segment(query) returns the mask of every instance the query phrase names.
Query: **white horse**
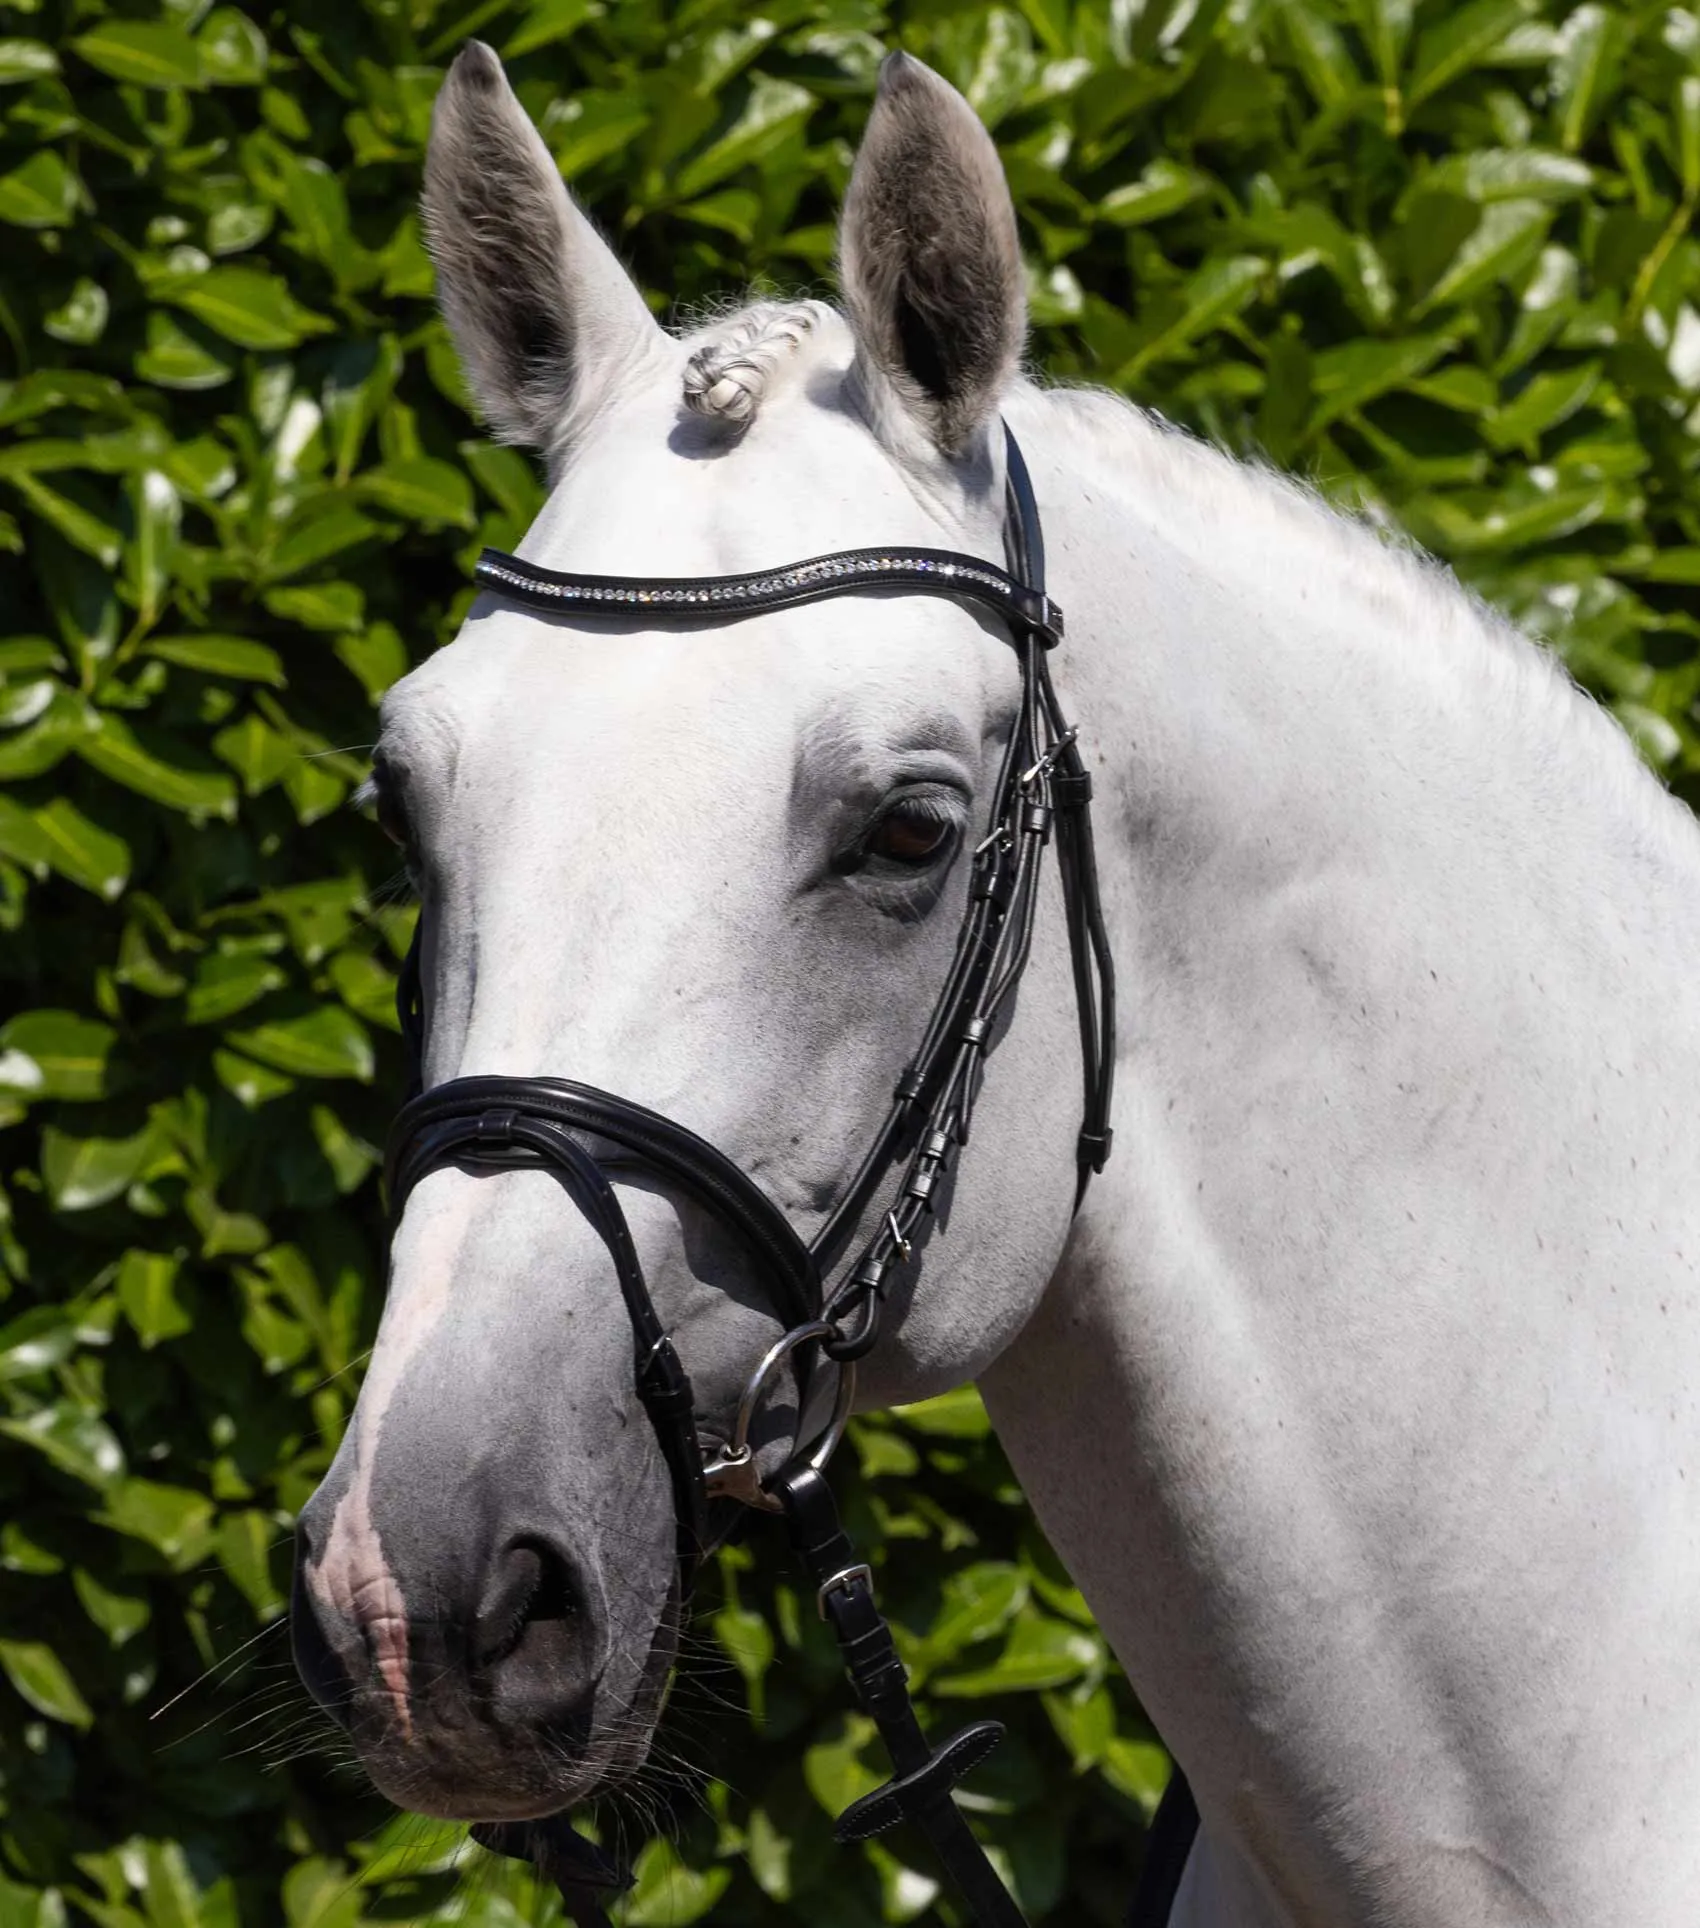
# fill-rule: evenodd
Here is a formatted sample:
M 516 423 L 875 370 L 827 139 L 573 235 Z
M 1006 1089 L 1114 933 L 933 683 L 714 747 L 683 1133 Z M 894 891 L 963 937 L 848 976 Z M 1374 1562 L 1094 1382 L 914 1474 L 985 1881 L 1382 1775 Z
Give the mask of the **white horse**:
M 842 214 L 845 307 L 763 304 L 681 341 L 664 332 L 565 191 L 492 54 L 469 47 L 436 106 L 426 203 L 445 305 L 475 396 L 499 432 L 546 452 L 552 490 L 522 552 L 545 567 L 654 576 L 727 574 L 866 543 L 930 543 L 999 558 L 1003 414 L 1032 464 L 1069 635 L 1055 668 L 1095 767 L 1104 891 L 1124 991 L 1116 1153 L 1071 1227 L 1080 1061 L 1056 889 L 920 1285 L 863 1376 L 865 1404 L 911 1399 L 975 1378 L 1034 1508 L 1194 1786 L 1204 1825 L 1174 1916 L 1190 1928 L 1691 1927 L 1700 1916 L 1700 1123 L 1700 837 L 1607 716 L 1440 571 L 1267 474 L 1232 463 L 1107 396 L 1024 382 L 1022 261 L 995 150 L 962 99 L 912 60 L 889 61 Z M 425 899 L 426 1082 L 474 1072 L 566 1074 L 629 1095 L 692 1126 L 741 1163 L 804 1232 L 819 1224 L 876 1124 L 942 980 L 1017 678 L 998 625 L 954 602 L 852 596 L 710 630 L 546 618 L 491 601 L 386 699 L 376 782 Z M 547 1174 L 445 1171 L 419 1184 L 397 1234 L 385 1322 L 347 1442 L 303 1522 L 298 1642 L 317 1691 L 340 1705 L 374 1778 L 403 1804 L 470 1818 L 551 1814 L 642 1759 L 671 1657 L 672 1508 L 601 1247 Z M 657 1297 L 707 1409 L 725 1410 L 776 1324 L 712 1223 L 662 1190 L 622 1188 Z

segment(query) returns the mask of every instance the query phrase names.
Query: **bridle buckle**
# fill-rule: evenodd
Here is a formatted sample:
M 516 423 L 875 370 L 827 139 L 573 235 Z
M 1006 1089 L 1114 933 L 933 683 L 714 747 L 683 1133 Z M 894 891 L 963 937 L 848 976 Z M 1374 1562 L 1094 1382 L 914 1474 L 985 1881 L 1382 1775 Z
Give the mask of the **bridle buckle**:
M 822 1621 L 828 1618 L 828 1597 L 839 1590 L 847 1591 L 858 1579 L 872 1589 L 872 1574 L 870 1566 L 864 1562 L 840 1569 L 831 1575 L 817 1590 L 817 1610 Z

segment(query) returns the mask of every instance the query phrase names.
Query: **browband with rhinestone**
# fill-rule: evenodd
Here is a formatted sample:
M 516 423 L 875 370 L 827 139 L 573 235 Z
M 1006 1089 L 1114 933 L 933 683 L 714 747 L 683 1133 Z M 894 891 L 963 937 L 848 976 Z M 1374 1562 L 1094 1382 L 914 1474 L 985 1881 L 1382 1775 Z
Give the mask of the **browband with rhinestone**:
M 635 578 L 557 573 L 487 547 L 473 570 L 477 580 L 507 599 L 542 611 L 590 611 L 623 606 L 666 605 L 672 619 L 704 618 L 716 622 L 824 599 L 844 592 L 886 588 L 945 593 L 983 605 L 1020 630 L 1031 632 L 1049 649 L 1063 637 L 1063 613 L 1049 597 L 1022 584 L 988 562 L 954 552 L 908 547 L 895 551 L 869 549 L 837 552 L 770 571 L 711 578 Z

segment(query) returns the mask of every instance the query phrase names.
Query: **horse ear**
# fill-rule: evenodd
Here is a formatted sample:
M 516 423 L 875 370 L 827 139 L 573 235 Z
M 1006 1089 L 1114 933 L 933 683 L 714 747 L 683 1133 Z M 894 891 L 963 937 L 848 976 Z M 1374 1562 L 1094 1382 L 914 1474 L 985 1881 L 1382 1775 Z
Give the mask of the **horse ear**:
M 565 189 L 552 157 L 518 101 L 494 52 L 474 40 L 460 52 L 437 95 L 426 158 L 423 212 L 427 243 L 437 268 L 440 304 L 475 402 L 497 437 L 543 449 L 556 440 L 569 413 L 639 357 L 660 331 L 630 277 Z
M 1025 280 L 1013 206 L 993 141 L 965 98 L 923 63 L 895 52 L 882 64 L 877 95 L 846 195 L 839 234 L 841 280 L 858 343 L 858 364 L 876 395 L 882 385 L 949 455 L 961 454 L 990 417 L 1022 354 L 1026 332 Z

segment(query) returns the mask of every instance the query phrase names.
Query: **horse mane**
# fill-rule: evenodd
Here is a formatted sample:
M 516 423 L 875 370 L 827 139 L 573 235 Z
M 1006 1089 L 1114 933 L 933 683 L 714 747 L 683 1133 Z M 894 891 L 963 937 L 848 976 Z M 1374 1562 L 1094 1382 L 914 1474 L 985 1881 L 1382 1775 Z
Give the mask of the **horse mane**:
M 825 303 L 809 300 L 763 299 L 708 324 L 700 332 L 709 336 L 693 348 L 683 378 L 683 402 L 688 411 L 743 430 L 753 420 L 777 371 L 794 358 L 802 343 L 832 311 Z
M 1235 547 L 1271 586 L 1304 580 L 1321 584 L 1385 646 L 1400 648 L 1410 666 L 1444 682 L 1447 702 L 1486 718 L 1507 738 L 1527 743 L 1553 794 L 1591 780 L 1606 787 L 1632 837 L 1693 869 L 1700 852 L 1693 814 L 1645 763 L 1623 726 L 1575 681 L 1549 639 L 1528 633 L 1461 583 L 1452 571 L 1368 505 L 1354 512 L 1328 500 L 1319 487 L 1276 470 L 1266 462 L 1235 457 L 1107 389 L 1021 382 L 1008 398 L 1012 415 L 1063 433 L 1075 469 L 1092 469 L 1117 499 L 1138 498 L 1142 513 L 1178 535 L 1232 529 Z

